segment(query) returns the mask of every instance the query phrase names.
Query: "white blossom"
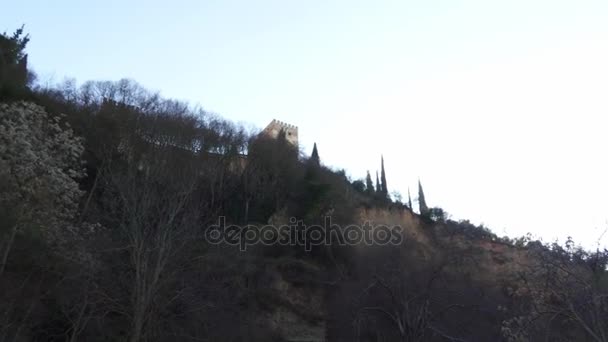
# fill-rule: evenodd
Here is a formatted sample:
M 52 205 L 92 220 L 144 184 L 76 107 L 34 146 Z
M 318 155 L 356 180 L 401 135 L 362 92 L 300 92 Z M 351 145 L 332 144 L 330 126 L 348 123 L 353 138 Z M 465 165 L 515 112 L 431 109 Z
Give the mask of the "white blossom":
M 81 157 L 84 150 L 82 138 L 75 137 L 69 125 L 63 124 L 61 117 L 50 117 L 42 107 L 32 103 L 20 102 L 0 105 L 0 205 L 10 213 L 13 220 L 21 225 L 39 227 L 54 235 L 49 229 L 54 228 L 72 218 L 75 214 L 82 192 L 79 188 L 77 179 L 83 176 Z

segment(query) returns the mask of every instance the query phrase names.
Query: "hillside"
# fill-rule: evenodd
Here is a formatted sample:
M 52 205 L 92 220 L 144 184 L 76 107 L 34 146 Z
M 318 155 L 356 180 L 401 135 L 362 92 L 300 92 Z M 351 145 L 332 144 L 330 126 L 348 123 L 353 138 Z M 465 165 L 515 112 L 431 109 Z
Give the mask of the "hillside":
M 0 341 L 559 341 L 608 341 L 608 250 L 590 252 L 575 248 L 570 240 L 563 246 L 526 239 L 499 238 L 486 228 L 448 219 L 440 208 L 427 208 L 421 184 L 417 209 L 390 197 L 383 160 L 379 177 L 354 180 L 322 164 L 323 151 L 315 146 L 311 153 L 300 151 L 281 129 L 274 136 L 252 131 L 182 102 L 164 98 L 130 80 L 84 82 L 80 87 L 71 82 L 45 87 L 33 83 L 24 50 L 28 40 L 20 30 L 11 36 L 0 36 L 0 203 Z

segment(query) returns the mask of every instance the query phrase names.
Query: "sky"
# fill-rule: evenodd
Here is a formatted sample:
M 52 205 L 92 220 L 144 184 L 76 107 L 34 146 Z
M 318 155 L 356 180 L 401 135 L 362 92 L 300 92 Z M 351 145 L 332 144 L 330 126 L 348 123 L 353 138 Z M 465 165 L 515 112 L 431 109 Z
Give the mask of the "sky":
M 29 62 L 41 82 L 59 82 L 68 77 L 79 81 L 132 79 L 168 97 L 189 101 L 235 122 L 263 129 L 273 118 L 299 126 L 300 146 L 308 154 L 316 141 L 323 164 L 345 170 L 352 179 L 364 178 L 368 169 L 374 175 L 384 155 L 389 191 L 398 191 L 406 197 L 409 187 L 415 201 L 420 178 L 428 205 L 440 206 L 455 218 L 485 225 L 499 235 L 515 237 L 530 233 L 547 241 L 565 241 L 568 236 L 588 248 L 594 248 L 608 225 L 608 0 L 468 0 L 406 0 L 390 1 L 322 0 L 294 1 L 286 0 L 148 1 L 19 0 L 1 5 L 0 31 L 12 32 L 23 24 L 32 39 L 28 46 Z M 600 243 L 608 246 L 608 232 Z

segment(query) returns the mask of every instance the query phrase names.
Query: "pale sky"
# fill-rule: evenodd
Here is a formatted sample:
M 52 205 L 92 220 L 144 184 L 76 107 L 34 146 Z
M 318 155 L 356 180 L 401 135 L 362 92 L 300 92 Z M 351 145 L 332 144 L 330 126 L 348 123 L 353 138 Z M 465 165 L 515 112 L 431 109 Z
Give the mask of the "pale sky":
M 529 232 L 548 241 L 558 238 L 563 242 L 568 235 L 590 248 L 608 225 L 608 133 L 608 0 L 569 0 L 493 0 L 341 1 L 319 0 L 234 1 L 145 1 L 19 0 L 1 5 L 0 30 L 11 32 L 24 23 L 32 39 L 28 48 L 31 66 L 43 80 L 59 81 L 68 76 L 79 81 L 130 78 L 163 95 L 189 101 L 231 120 L 263 127 L 274 118 L 299 126 L 301 145 L 309 153 L 313 142 L 317 142 L 322 162 L 336 168 L 345 168 L 352 179 L 363 178 L 368 168 L 374 174 L 384 154 L 389 189 L 406 194 L 409 186 L 414 194 L 420 176 L 429 205 L 442 207 L 456 218 L 485 224 L 499 235 L 519 236 Z

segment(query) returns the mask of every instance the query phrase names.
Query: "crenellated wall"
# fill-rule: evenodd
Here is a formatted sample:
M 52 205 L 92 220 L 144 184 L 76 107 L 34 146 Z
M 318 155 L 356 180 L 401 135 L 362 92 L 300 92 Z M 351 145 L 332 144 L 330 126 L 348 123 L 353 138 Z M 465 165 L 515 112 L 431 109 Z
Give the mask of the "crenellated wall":
M 298 146 L 298 127 L 275 119 L 273 119 L 267 127 L 263 131 L 263 133 L 267 134 L 273 138 L 277 138 L 281 130 L 285 131 L 287 141 L 294 145 L 294 146 Z

